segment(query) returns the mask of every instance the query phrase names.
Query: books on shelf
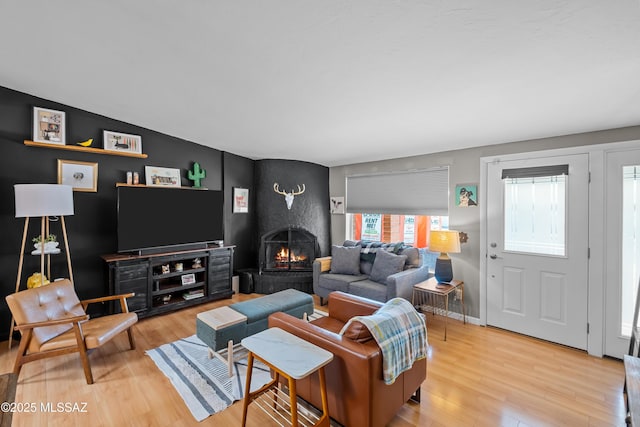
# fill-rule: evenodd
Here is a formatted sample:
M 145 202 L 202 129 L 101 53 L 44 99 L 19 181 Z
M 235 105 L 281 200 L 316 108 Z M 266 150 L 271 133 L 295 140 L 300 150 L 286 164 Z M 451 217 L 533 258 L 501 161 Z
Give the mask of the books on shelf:
M 196 289 L 183 293 L 183 297 L 185 300 L 189 300 L 202 297 L 204 296 L 204 290 L 202 289 Z

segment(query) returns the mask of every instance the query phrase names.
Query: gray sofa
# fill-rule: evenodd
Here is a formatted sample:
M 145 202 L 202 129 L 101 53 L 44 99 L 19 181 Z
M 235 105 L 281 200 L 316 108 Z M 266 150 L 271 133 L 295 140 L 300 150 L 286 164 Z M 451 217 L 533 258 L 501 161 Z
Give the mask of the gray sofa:
M 320 303 L 324 304 L 324 300 L 332 291 L 339 291 L 384 302 L 395 297 L 401 297 L 411 301 L 413 285 L 428 279 L 432 276 L 437 254 L 426 250 L 416 248 L 399 243 L 384 244 L 376 242 L 352 241 L 347 239 L 342 246 L 332 246 L 332 256 L 316 258 L 313 264 L 313 292 L 320 297 Z

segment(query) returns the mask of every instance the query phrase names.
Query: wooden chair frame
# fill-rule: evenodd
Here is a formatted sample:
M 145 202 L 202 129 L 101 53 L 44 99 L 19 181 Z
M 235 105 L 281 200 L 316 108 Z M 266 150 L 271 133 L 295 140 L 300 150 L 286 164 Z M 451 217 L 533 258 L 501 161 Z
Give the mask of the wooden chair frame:
M 13 371 L 18 376 L 23 365 L 36 360 L 77 352 L 79 353 L 83 367 L 87 384 L 93 384 L 94 381 L 88 356 L 92 349 L 87 349 L 82 328 L 82 323 L 89 320 L 89 315 L 83 315 L 41 322 L 27 323 L 15 326 L 15 330 L 20 331 L 22 336 L 19 347 Z M 27 353 L 33 334 L 35 328 L 51 326 L 71 323 L 76 337 L 76 345 L 69 347 L 33 353 Z M 135 293 L 128 293 L 91 299 L 80 301 L 85 312 L 90 303 L 103 303 L 119 299 L 122 312 L 127 314 L 128 310 L 126 298 L 133 297 Z M 131 326 L 127 330 L 130 348 L 135 350 L 135 342 Z

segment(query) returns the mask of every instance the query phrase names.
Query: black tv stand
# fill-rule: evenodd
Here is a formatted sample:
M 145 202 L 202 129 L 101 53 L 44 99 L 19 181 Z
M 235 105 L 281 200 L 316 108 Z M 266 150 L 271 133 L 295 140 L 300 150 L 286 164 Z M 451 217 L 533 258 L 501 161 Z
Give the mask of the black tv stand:
M 102 256 L 107 265 L 109 295 L 134 292 L 135 296 L 128 299 L 129 310 L 137 312 L 140 317 L 152 316 L 189 306 L 223 298 L 229 298 L 233 295 L 232 282 L 234 246 L 210 246 L 205 244 L 204 247 L 166 251 L 148 254 L 111 254 Z

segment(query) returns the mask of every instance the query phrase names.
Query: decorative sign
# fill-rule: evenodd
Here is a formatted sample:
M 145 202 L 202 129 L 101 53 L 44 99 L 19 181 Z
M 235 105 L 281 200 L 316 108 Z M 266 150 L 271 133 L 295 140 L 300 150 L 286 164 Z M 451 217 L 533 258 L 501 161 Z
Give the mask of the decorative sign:
M 249 190 L 245 188 L 233 188 L 233 213 L 248 213 L 249 194 Z
M 415 216 L 406 215 L 404 219 L 404 226 L 403 241 L 407 244 L 414 244 L 415 240 Z
M 381 241 L 382 221 L 382 214 L 366 214 L 362 213 L 362 229 L 361 238 L 362 240 L 377 241 Z

